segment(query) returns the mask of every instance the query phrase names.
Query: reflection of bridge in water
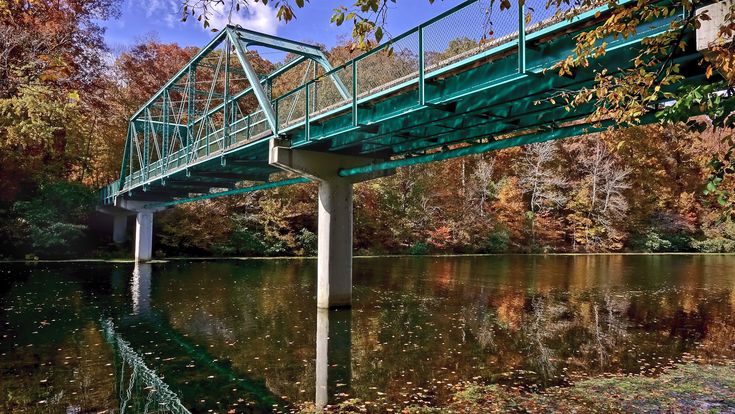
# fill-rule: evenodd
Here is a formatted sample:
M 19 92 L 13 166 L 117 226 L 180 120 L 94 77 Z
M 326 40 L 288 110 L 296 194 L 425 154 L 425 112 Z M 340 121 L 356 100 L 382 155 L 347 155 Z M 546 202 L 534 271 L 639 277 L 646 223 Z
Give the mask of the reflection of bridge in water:
M 207 385 L 192 386 L 193 379 L 188 380 L 187 388 L 220 390 L 232 385 L 246 392 L 252 400 L 252 409 L 258 411 L 269 410 L 275 407 L 287 408 L 288 404 L 270 391 L 264 381 L 247 377 L 192 343 L 190 339 L 180 333 L 151 307 L 152 264 L 148 263 L 137 263 L 130 278 L 132 317 L 124 317 L 117 327 L 111 319 L 102 320 L 103 333 L 108 343 L 113 347 L 118 363 L 116 370 L 121 412 L 156 412 L 189 413 L 185 403 L 194 395 L 186 395 L 183 390 L 178 394 L 177 386 L 166 382 L 162 374 L 146 365 L 144 355 L 131 343 L 145 330 L 145 342 L 154 341 L 158 344 L 173 343 L 176 347 L 173 352 L 184 355 L 195 362 L 198 370 L 205 370 L 214 375 L 199 375 L 206 378 Z M 351 361 L 352 317 L 350 309 L 339 309 L 335 310 L 319 309 L 317 313 L 315 376 L 315 405 L 319 409 L 336 401 L 340 393 L 349 389 L 351 381 Z M 126 325 L 132 325 L 129 337 L 120 330 Z M 175 377 L 177 364 L 171 366 L 171 377 Z M 215 397 L 213 394 L 202 397 Z
M 120 178 L 101 191 L 100 209 L 115 216 L 115 240 L 124 238 L 125 215 L 137 215 L 135 259 L 146 261 L 152 257 L 152 213 L 176 204 L 311 181 L 319 185 L 318 264 L 317 307 L 328 308 L 352 304 L 352 184 L 391 173 L 396 168 L 574 136 L 602 129 L 613 122 L 609 119 L 593 125 L 586 122 L 596 108 L 594 101 L 571 109 L 555 104 L 552 97 L 560 91 L 573 92 L 594 85 L 597 73 L 620 74 L 631 66 L 647 39 L 667 33 L 688 15 L 683 7 L 642 20 L 635 33 L 604 39 L 607 54 L 590 60 L 590 65 L 569 76 L 558 76 L 553 68 L 576 50 L 575 35 L 597 28 L 611 15 L 608 3 L 568 19 L 544 8 L 546 2 L 512 2 L 510 10 L 500 10 L 501 1 L 468 0 L 440 15 L 343 64 L 333 67 L 319 47 L 229 26 L 210 42 L 130 119 Z M 681 34 L 685 48 L 674 48 L 666 64 L 678 64 L 684 84 L 704 80 L 704 68 L 696 62 L 703 57 L 695 45 L 695 32 L 686 25 Z M 270 73 L 256 73 L 247 48 L 271 49 L 292 54 L 294 58 Z M 287 172 L 298 174 L 299 178 L 285 178 L 276 174 Z M 621 0 L 620 7 L 633 7 L 637 2 Z
M 108 319 L 101 322 L 104 337 L 114 350 L 118 363 L 116 370 L 118 375 L 117 388 L 121 414 L 129 411 L 135 413 L 154 413 L 161 412 L 179 414 L 190 414 L 189 410 L 184 407 L 179 398 L 156 372 L 148 367 L 141 356 L 116 331 L 114 323 Z

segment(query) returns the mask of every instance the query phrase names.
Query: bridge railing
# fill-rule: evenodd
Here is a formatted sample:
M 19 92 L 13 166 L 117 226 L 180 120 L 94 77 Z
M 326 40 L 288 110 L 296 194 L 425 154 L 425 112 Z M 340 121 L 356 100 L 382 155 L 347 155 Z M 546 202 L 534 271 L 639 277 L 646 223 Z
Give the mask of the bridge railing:
M 99 201 L 101 205 L 109 205 L 114 204 L 114 198 L 118 193 L 120 189 L 120 180 L 116 180 L 104 187 L 99 191 Z

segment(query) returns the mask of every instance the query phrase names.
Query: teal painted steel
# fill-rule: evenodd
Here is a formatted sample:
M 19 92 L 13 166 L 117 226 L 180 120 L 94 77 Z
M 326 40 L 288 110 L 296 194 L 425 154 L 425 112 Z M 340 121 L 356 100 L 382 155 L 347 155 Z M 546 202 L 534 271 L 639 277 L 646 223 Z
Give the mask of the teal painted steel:
M 232 27 L 222 31 L 132 117 L 119 181 L 103 190 L 100 197 L 110 204 L 119 196 L 172 205 L 209 198 L 210 194 L 191 197 L 189 182 L 198 187 L 225 188 L 240 180 L 266 181 L 270 174 L 281 171 L 268 164 L 268 139 L 275 137 L 288 139 L 292 147 L 385 159 L 379 168 L 393 168 L 580 134 L 578 125 L 595 107 L 587 104 L 569 112 L 544 100 L 559 90 L 573 90 L 593 84 L 594 70 L 582 70 L 572 79 L 544 73 L 575 50 L 574 33 L 588 30 L 606 18 L 607 5 L 583 13 L 571 20 L 526 21 L 526 5 L 502 14 L 492 0 L 468 0 L 340 66 L 331 67 L 321 50 L 314 46 Z M 641 25 L 637 34 L 624 38 L 606 39 L 608 53 L 594 62 L 594 69 L 616 71 L 639 52 L 643 39 L 666 32 L 679 15 L 662 17 Z M 295 53 L 299 56 L 269 74 L 257 74 L 249 61 L 246 49 L 251 44 Z M 693 80 L 702 73 L 695 61 L 702 56 L 690 47 L 677 51 L 671 62 L 682 64 L 682 74 Z M 489 36 L 484 25 L 465 23 L 478 16 L 494 16 L 500 13 Z M 495 141 L 436 153 L 438 148 L 490 139 Z M 377 170 L 373 167 L 341 171 L 343 175 L 365 174 Z M 247 188 L 272 188 L 269 183 Z M 229 58 L 231 44 L 236 56 Z M 694 33 L 683 33 L 690 41 Z M 294 84 L 294 79 L 302 79 L 302 85 Z M 216 194 L 229 195 L 231 190 Z
M 307 183 L 311 180 L 301 177 L 278 181 L 225 191 L 212 193 L 195 197 L 160 203 L 152 203 L 145 207 L 153 208 L 169 207 L 190 202 L 201 201 L 209 199 L 240 194 L 243 194 L 251 192 L 276 188 L 297 184 Z
M 522 74 L 526 74 L 526 13 L 525 15 L 526 7 L 525 2 L 521 4 L 519 1 L 518 10 L 518 72 Z

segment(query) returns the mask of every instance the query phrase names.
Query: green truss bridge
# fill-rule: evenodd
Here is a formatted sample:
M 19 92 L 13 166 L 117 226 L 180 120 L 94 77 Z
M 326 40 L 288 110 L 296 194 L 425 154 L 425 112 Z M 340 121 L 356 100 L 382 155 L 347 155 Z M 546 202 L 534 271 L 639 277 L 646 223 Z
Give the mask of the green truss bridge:
M 176 204 L 311 181 L 319 184 L 318 305 L 324 308 L 351 304 L 352 214 L 352 183 L 391 174 L 396 168 L 578 135 L 606 126 L 585 124 L 584 119 L 595 109 L 592 104 L 569 111 L 547 99 L 557 93 L 592 86 L 596 71 L 616 73 L 631 67 L 644 39 L 670 31 L 672 22 L 688 17 L 685 11 L 640 24 L 634 36 L 606 39 L 607 53 L 571 76 L 562 77 L 550 68 L 573 53 L 577 33 L 594 28 L 610 15 L 606 5 L 570 17 L 543 7 L 545 0 L 529 14 L 530 1 L 501 11 L 498 0 L 469 0 L 347 62 L 334 66 L 319 47 L 230 26 L 224 29 L 130 118 L 119 180 L 101 190 L 99 209 L 114 216 L 114 240 L 124 240 L 126 216 L 137 214 L 136 260 L 151 259 L 153 213 Z M 669 63 L 678 63 L 688 82 L 703 82 L 704 76 L 694 39 L 699 33 L 684 32 L 687 48 L 676 50 Z M 265 49 L 288 54 L 286 62 L 270 73 L 259 73 L 253 51 Z

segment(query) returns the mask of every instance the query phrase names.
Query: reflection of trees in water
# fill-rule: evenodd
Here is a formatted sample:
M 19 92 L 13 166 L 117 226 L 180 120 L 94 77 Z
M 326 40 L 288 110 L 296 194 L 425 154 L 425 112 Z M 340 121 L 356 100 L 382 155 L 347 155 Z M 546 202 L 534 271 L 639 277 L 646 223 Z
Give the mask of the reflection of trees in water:
M 536 372 L 540 374 L 542 378 L 547 379 L 552 377 L 556 371 L 556 367 L 554 361 L 555 353 L 547 344 L 547 340 L 561 334 L 568 325 L 560 320 L 560 316 L 565 313 L 566 309 L 563 305 L 557 304 L 547 304 L 546 300 L 540 296 L 532 297 L 530 320 L 526 320 L 521 331 L 524 337 L 525 347 L 528 353 L 528 359 L 530 364 Z
M 497 345 L 495 341 L 495 331 L 498 321 L 494 311 L 485 303 L 481 303 L 474 302 L 463 309 L 462 318 L 465 323 L 465 330 L 463 330 L 463 338 L 465 338 L 464 334 L 468 331 L 475 338 L 482 349 L 493 353 L 497 351 Z
M 610 365 L 613 355 L 626 347 L 627 329 L 626 311 L 630 303 L 627 295 L 605 293 L 570 297 L 551 294 L 533 296 L 526 300 L 526 306 L 519 310 L 519 329 L 502 321 L 497 312 L 504 306 L 504 301 L 516 301 L 512 295 L 506 295 L 492 304 L 481 300 L 475 301 L 463 307 L 461 317 L 470 336 L 486 354 L 509 353 L 519 353 L 523 360 L 524 369 L 535 372 L 537 378 L 546 382 L 559 376 L 561 365 L 577 366 L 589 370 L 590 364 L 595 364 L 602 370 Z
M 610 354 L 615 350 L 617 345 L 626 337 L 626 322 L 620 317 L 627 308 L 628 304 L 627 300 L 623 297 L 618 296 L 613 298 L 608 291 L 602 296 L 601 303 L 595 302 L 592 307 L 593 317 L 593 324 L 587 328 L 592 338 L 580 351 L 590 355 L 590 360 L 593 354 L 596 354 L 600 369 L 607 367 L 610 361 Z

